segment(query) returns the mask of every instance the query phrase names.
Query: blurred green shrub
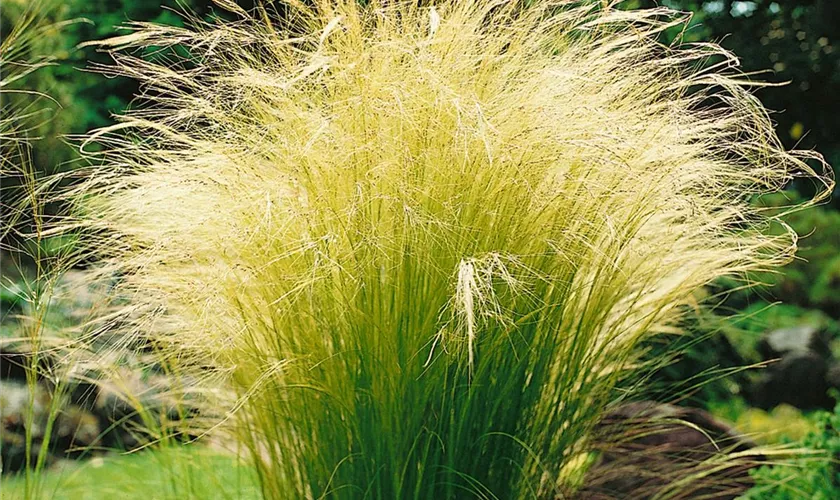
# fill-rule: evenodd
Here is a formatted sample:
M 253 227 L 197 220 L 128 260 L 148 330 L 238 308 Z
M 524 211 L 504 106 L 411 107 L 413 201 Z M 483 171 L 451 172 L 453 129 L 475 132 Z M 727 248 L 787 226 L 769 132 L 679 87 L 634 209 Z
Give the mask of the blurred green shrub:
M 816 430 L 808 434 L 802 443 L 806 448 L 820 452 L 820 455 L 803 457 L 789 464 L 763 467 L 752 473 L 757 485 L 742 498 L 746 500 L 797 500 L 806 498 L 816 500 L 831 500 L 840 498 L 840 469 L 837 464 L 840 457 L 840 404 L 838 404 L 833 413 L 821 412 L 818 417 Z
M 756 441 L 766 444 L 774 444 L 786 441 L 802 441 L 814 428 L 816 418 L 805 414 L 797 408 L 786 404 L 782 404 L 771 410 L 767 411 L 756 408 L 746 408 L 735 420 L 735 426 L 738 431 Z
M 126 109 L 139 89 L 137 83 L 122 77 L 108 78 L 86 70 L 97 64 L 111 63 L 110 56 L 91 47 L 77 48 L 79 44 L 86 41 L 102 39 L 124 33 L 118 28 L 128 21 L 147 21 L 183 27 L 183 20 L 179 12 L 188 9 L 205 16 L 209 9 L 210 0 L 68 0 L 64 2 L 53 2 L 54 6 L 44 5 L 45 15 L 54 22 L 76 19 L 80 21 L 56 29 L 33 41 L 30 50 L 37 53 L 51 55 L 54 64 L 28 76 L 24 83 L 26 88 L 49 95 L 54 99 L 56 110 L 53 118 L 39 127 L 36 134 L 43 139 L 33 145 L 33 161 L 41 171 L 53 171 L 74 158 L 73 149 L 63 145 L 63 136 L 84 133 L 91 129 L 111 124 L 113 115 Z M 5 33 L 18 22 L 26 10 L 27 1 L 5 1 L 0 16 L 0 27 Z

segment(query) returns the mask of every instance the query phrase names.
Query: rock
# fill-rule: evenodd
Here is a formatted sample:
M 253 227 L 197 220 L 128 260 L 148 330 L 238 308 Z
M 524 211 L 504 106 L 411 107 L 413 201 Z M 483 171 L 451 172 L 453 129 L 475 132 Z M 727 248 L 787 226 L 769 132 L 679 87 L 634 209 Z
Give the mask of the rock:
M 100 444 L 103 433 L 100 420 L 97 416 L 84 408 L 74 405 L 69 405 L 59 413 L 54 424 L 52 440 L 55 445 L 56 453 L 60 453 L 66 458 L 78 458 L 90 454 L 93 448 Z
M 14 472 L 25 468 L 27 460 L 26 445 L 26 435 L 28 425 L 31 436 L 30 457 L 30 463 L 35 464 L 45 436 L 52 400 L 49 390 L 41 384 L 34 384 L 35 393 L 32 397 L 32 409 L 31 420 L 28 410 L 30 406 L 30 387 L 23 381 L 8 379 L 0 381 L 0 460 L 2 460 L 2 472 Z
M 787 354 L 777 363 L 770 366 L 760 380 L 754 384 L 750 393 L 749 401 L 752 405 L 762 409 L 768 410 L 780 404 L 786 403 L 801 409 L 810 409 L 819 408 L 830 409 L 834 404 L 828 393 L 829 386 L 828 377 L 828 360 L 816 354 L 808 352 Z
M 52 462 L 56 459 L 81 458 L 104 449 L 132 449 L 159 437 L 162 428 L 170 437 L 184 439 L 191 436 L 182 430 L 198 412 L 198 401 L 188 399 L 191 381 L 177 377 L 163 367 L 155 349 L 144 350 L 134 336 L 124 334 L 120 328 L 107 328 L 86 339 L 84 349 L 77 349 L 58 337 L 50 337 L 45 329 L 38 351 L 25 341 L 27 324 L 26 311 L 22 310 L 21 317 L 15 319 L 11 337 L 0 339 L 0 448 L 3 473 L 26 467 L 26 446 L 27 430 L 31 437 L 30 463 L 35 463 L 39 451 L 46 438 L 50 414 L 55 417 L 49 437 L 48 455 L 42 461 Z M 50 310 L 71 324 L 82 324 L 100 308 L 110 307 L 109 280 L 94 281 L 83 271 L 71 270 L 63 275 L 54 289 Z M 34 386 L 35 405 L 30 413 L 31 390 Z M 5 307 L 9 302 L 5 296 L 1 305 Z M 31 420 L 27 417 L 31 412 L 35 417 Z
M 139 446 L 151 438 L 159 437 L 162 430 L 170 433 L 170 437 L 185 439 L 190 437 L 185 420 L 195 417 L 199 412 L 197 402 L 187 397 L 188 393 L 183 386 L 191 380 L 178 380 L 175 376 L 149 375 L 144 378 L 136 371 L 124 370 L 99 384 L 94 411 L 110 428 L 105 437 L 105 443 L 111 446 L 127 449 Z
M 623 405 L 607 414 L 597 429 L 596 447 L 601 453 L 599 459 L 586 474 L 583 487 L 578 496 L 583 499 L 646 499 L 675 493 L 675 498 L 733 499 L 754 485 L 748 471 L 765 459 L 758 454 L 737 459 L 726 459 L 726 453 L 747 452 L 756 445 L 738 434 L 729 426 L 702 410 L 648 402 L 637 402 Z
M 760 340 L 757 348 L 764 360 L 769 360 L 783 357 L 790 354 L 802 354 L 811 352 L 825 358 L 831 357 L 831 351 L 828 338 L 821 329 L 811 325 L 804 325 L 795 327 L 772 330 Z
M 129 370 L 125 369 L 110 377 L 99 382 L 97 395 L 93 412 L 103 421 L 106 428 L 104 439 L 105 446 L 122 449 L 132 449 L 140 446 L 149 434 L 147 426 L 144 422 L 144 409 L 140 399 L 148 389 L 142 382 L 140 375 Z
M 26 444 L 27 426 L 30 426 L 31 441 L 29 457 L 31 464 L 35 464 L 47 430 L 47 424 L 52 403 L 51 390 L 44 375 L 52 366 L 52 359 L 46 356 L 36 355 L 22 343 L 0 343 L 0 460 L 2 460 L 2 472 L 16 472 L 26 467 L 27 459 Z M 27 375 L 34 365 L 35 371 L 35 378 L 27 381 Z M 34 394 L 30 394 L 30 383 L 34 389 Z M 30 418 L 30 398 L 33 404 Z
M 835 360 L 829 367 L 826 377 L 827 382 L 829 387 L 840 390 L 840 364 Z
M 829 369 L 834 364 L 828 340 L 821 330 L 813 326 L 806 325 L 797 327 L 773 330 L 764 336 L 757 347 L 764 361 L 779 360 L 770 364 L 761 376 L 750 388 L 747 394 L 748 401 L 754 406 L 764 409 L 770 409 L 784 402 L 801 409 L 812 409 L 817 408 L 832 409 L 834 402 L 828 394 L 831 384 L 829 380 Z

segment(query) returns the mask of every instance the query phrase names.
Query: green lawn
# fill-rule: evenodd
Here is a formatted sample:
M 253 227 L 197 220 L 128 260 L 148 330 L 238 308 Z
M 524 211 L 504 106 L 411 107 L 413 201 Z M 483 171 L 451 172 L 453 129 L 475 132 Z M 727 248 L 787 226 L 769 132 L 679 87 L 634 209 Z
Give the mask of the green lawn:
M 41 473 L 34 490 L 28 498 L 35 499 L 75 500 L 134 499 L 152 500 L 167 499 L 260 499 L 259 489 L 254 471 L 235 457 L 197 447 L 181 447 L 158 451 L 137 453 L 130 455 L 114 455 L 78 462 L 70 462 Z M 15 500 L 27 498 L 23 475 L 0 478 L 0 499 Z

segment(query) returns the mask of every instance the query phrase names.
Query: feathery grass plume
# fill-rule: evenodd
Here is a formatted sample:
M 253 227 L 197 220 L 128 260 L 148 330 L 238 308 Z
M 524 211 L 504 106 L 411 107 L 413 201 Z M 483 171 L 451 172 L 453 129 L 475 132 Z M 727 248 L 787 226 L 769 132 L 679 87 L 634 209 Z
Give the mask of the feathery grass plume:
M 282 16 L 261 7 L 251 13 L 221 0 L 240 20 L 205 24 L 195 20 L 189 29 L 134 23 L 132 33 L 100 43 L 115 54 L 116 67 L 107 70 L 140 79 L 146 103 L 86 140 L 105 145 L 104 161 L 74 193 L 78 219 L 67 227 L 82 228 L 103 275 L 120 277 L 119 288 L 129 302 L 125 322 L 180 364 L 223 374 L 237 399 L 229 422 L 253 455 L 266 498 L 554 498 L 571 494 L 561 471 L 587 447 L 587 436 L 611 401 L 621 374 L 639 368 L 639 342 L 678 329 L 695 289 L 717 278 L 784 263 L 795 249 L 795 234 L 771 238 L 762 231 L 772 222 L 749 204 L 751 195 L 780 189 L 797 174 L 824 180 L 805 163 L 819 155 L 783 151 L 766 112 L 738 77 L 736 58 L 713 44 L 666 48 L 655 41 L 658 32 L 685 21 L 667 9 L 621 12 L 600 1 L 442 1 L 429 8 L 405 1 L 282 2 Z

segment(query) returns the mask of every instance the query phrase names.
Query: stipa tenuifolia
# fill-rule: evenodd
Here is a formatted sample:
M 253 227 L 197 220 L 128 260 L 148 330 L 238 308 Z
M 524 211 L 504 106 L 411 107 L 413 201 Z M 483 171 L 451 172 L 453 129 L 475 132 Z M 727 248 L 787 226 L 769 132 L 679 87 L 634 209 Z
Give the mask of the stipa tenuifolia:
M 99 44 L 114 53 L 114 72 L 140 80 L 144 104 L 87 139 L 104 147 L 103 161 L 73 193 L 75 217 L 67 226 L 88 235 L 88 249 L 104 275 L 116 276 L 131 328 L 182 365 L 210 367 L 237 398 L 228 423 L 253 454 L 265 496 L 276 498 L 552 498 L 570 493 L 562 470 L 585 448 L 591 430 L 615 395 L 616 381 L 639 366 L 639 343 L 678 328 L 696 289 L 716 279 L 783 263 L 795 249 L 795 235 L 766 236 L 771 219 L 749 204 L 752 195 L 782 189 L 795 175 L 822 179 L 806 163 L 818 154 L 784 152 L 762 105 L 746 90 L 734 57 L 715 45 L 662 46 L 656 36 L 683 21 L 666 9 L 626 12 L 597 1 L 443 1 L 420 7 L 417 2 L 334 0 L 303 4 L 294 0 L 248 13 L 229 1 L 218 2 L 238 19 L 206 23 L 193 19 L 189 29 L 134 23 L 132 33 Z

